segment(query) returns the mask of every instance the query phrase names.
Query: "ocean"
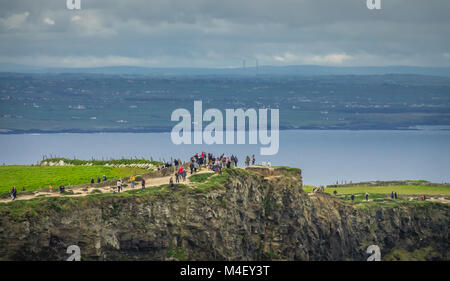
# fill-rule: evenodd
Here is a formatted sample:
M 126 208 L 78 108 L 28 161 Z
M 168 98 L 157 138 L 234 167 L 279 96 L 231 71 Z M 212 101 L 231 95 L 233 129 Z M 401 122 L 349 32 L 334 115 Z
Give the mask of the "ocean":
M 60 157 L 84 159 L 101 159 L 139 157 L 152 158 L 156 160 L 169 160 L 173 157 L 179 157 L 186 161 L 196 152 L 206 151 L 216 154 L 237 155 L 239 160 L 238 166 L 243 165 L 245 157 L 255 155 L 257 164 L 270 162 L 272 166 L 289 166 L 302 168 L 304 184 L 323 185 L 345 182 L 353 182 L 377 180 L 426 180 L 439 183 L 450 182 L 450 130 L 431 130 L 420 130 L 351 131 L 341 130 L 292 130 L 280 131 L 280 146 L 277 155 L 265 156 L 259 155 L 261 145 L 228 145 L 173 145 L 169 133 L 106 133 L 84 134 L 69 133 L 65 134 L 30 134 L 0 135 L 0 163 L 8 165 L 19 164 L 36 164 L 45 157 Z

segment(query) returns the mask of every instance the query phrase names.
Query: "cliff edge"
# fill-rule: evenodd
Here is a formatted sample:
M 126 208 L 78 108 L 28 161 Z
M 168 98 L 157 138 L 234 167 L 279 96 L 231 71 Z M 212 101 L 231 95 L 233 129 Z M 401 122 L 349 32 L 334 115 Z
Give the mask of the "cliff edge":
M 285 167 L 272 168 L 252 167 L 246 169 L 227 169 L 219 176 L 211 176 L 199 185 L 198 189 L 180 185 L 172 190 L 165 186 L 145 191 L 136 191 L 119 194 L 102 194 L 73 198 L 68 197 L 44 198 L 0 204 L 0 260 L 65 260 L 69 256 L 66 252 L 67 246 L 76 245 L 80 247 L 82 260 L 354 260 L 365 261 L 369 255 L 365 252 L 369 245 L 376 245 L 380 247 L 383 260 L 450 260 L 450 248 L 448 227 L 450 220 L 449 205 L 429 202 L 400 202 L 381 204 L 354 205 L 325 194 L 308 194 L 303 191 L 301 170 Z

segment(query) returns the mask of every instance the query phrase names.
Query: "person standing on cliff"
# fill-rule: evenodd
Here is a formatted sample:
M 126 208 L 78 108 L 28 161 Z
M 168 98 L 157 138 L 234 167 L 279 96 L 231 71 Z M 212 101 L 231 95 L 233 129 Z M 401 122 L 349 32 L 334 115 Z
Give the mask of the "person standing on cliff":
M 194 171 L 196 174 L 199 168 L 199 164 L 196 162 L 194 162 Z
M 187 173 L 186 170 L 183 169 L 183 171 L 181 175 L 184 183 L 186 180 Z
M 245 160 L 245 163 L 248 168 L 250 162 L 250 158 L 248 155 Z
M 17 195 L 17 190 L 15 186 L 14 185 L 11 191 L 11 196 L 12 200 L 15 200 Z
M 120 178 L 117 182 L 118 193 L 120 193 L 120 192 L 122 188 L 122 181 Z
M 255 155 L 252 155 L 252 165 L 255 165 Z
M 193 173 L 194 168 L 194 164 L 193 161 L 191 161 L 189 166 L 190 170 L 190 175 L 194 174 Z
M 133 176 L 135 175 L 131 176 L 130 181 L 131 179 L 131 188 L 134 188 L 135 186 L 135 176 Z

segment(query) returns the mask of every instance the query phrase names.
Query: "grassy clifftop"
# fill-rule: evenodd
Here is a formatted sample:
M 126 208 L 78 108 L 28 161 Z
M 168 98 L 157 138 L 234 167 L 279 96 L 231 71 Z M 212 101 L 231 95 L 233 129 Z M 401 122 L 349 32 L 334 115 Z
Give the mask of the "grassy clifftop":
M 367 245 L 377 245 L 381 248 L 384 260 L 408 259 L 447 260 L 450 252 L 448 225 L 450 221 L 450 210 L 447 204 L 399 201 L 387 202 L 359 202 L 351 203 L 326 194 L 308 194 L 301 189 L 300 170 L 293 174 L 286 174 L 286 169 L 258 170 L 228 169 L 220 175 L 207 173 L 194 176 L 193 185 L 158 186 L 115 194 L 94 194 L 82 197 L 39 198 L 0 204 L 0 245 L 0 260 L 65 260 L 68 245 L 79 245 L 83 260 L 265 260 L 269 259 L 286 260 L 365 260 Z

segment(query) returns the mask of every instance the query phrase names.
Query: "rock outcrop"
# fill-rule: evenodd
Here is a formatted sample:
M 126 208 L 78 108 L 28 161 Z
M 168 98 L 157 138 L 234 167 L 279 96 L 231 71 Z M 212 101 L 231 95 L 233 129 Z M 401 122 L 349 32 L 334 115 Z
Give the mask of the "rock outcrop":
M 79 198 L 51 198 L 9 203 L 0 205 L 0 260 L 65 260 L 69 256 L 66 252 L 67 246 L 74 245 L 80 246 L 82 259 L 87 260 L 314 260 L 367 260 L 366 248 L 372 244 L 380 247 L 383 259 L 406 259 L 415 258 L 437 260 L 448 260 L 450 247 L 448 227 L 450 220 L 450 214 L 448 205 L 428 202 L 403 203 L 381 206 L 370 204 L 363 208 L 353 206 L 326 194 L 309 195 L 302 191 L 301 170 L 289 168 L 252 168 L 246 171 L 235 169 L 227 171 L 229 175 L 224 187 L 211 189 L 205 192 L 196 192 L 188 189 L 158 194 L 96 195 Z

